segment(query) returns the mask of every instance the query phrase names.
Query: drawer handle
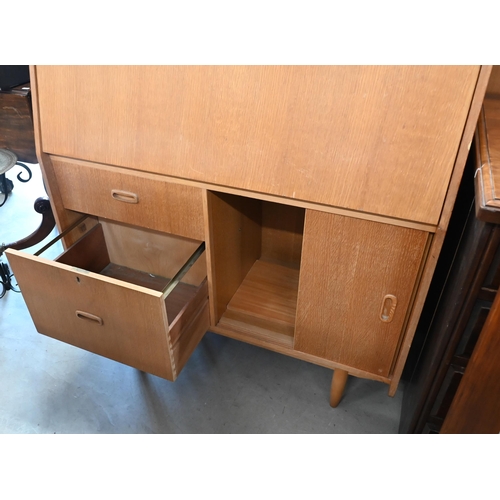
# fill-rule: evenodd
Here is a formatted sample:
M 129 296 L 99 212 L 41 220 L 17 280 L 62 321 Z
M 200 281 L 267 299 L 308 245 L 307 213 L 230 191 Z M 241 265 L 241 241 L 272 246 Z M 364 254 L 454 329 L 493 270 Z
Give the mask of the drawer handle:
M 102 318 L 99 317 L 95 315 L 82 311 L 77 310 L 76 312 L 76 316 L 81 319 L 89 320 L 97 323 L 102 326 L 103 322 Z
M 382 305 L 380 312 L 380 320 L 388 323 L 392 321 L 394 316 L 395 311 L 397 304 L 397 298 L 393 295 L 388 294 L 383 298 Z
M 110 192 L 112 196 L 115 200 L 127 203 L 136 204 L 138 203 L 138 195 L 135 193 L 119 190 L 114 189 Z

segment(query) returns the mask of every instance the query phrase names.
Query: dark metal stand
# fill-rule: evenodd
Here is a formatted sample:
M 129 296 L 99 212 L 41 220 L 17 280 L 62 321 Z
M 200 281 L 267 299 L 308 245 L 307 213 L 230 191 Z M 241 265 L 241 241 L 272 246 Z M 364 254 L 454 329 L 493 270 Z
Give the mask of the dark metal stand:
M 17 250 L 28 248 L 40 242 L 48 236 L 55 226 L 55 221 L 50 203 L 48 199 L 39 197 L 34 204 L 34 210 L 38 213 L 42 215 L 42 220 L 38 229 L 28 236 L 13 243 L 0 245 L 0 256 L 7 248 L 11 248 Z
M 13 189 L 13 182 L 7 178 L 5 173 L 0 175 L 0 193 L 4 193 L 4 200 L 0 203 L 0 207 L 4 205 L 7 200 L 8 196 Z M 29 176 L 25 179 L 22 178 L 22 172 L 18 173 L 17 178 L 20 182 L 27 183 L 32 177 L 32 173 L 28 166 L 21 162 L 17 162 L 14 164 L 20 166 L 26 170 Z
M 28 248 L 44 240 L 51 232 L 55 226 L 55 221 L 50 203 L 47 198 L 38 198 L 33 205 L 36 212 L 42 215 L 42 220 L 38 229 L 26 237 L 13 243 L 5 244 L 0 244 L 0 257 L 7 248 L 11 248 L 17 250 Z M 8 290 L 19 291 L 14 289 L 11 282 L 12 275 L 7 265 L 1 262 L 0 271 L 0 298 L 2 298 Z M 18 179 L 26 183 L 29 178 L 26 180 L 19 179 L 19 174 Z M 30 174 L 31 179 L 31 172 L 27 169 Z

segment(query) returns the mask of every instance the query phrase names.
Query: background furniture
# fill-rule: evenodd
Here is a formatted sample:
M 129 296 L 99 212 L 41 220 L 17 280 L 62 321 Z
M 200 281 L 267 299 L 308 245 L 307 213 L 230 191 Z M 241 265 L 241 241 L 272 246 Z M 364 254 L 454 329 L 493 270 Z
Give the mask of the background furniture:
M 28 182 L 32 176 L 30 168 L 22 162 L 37 163 L 34 135 L 34 131 L 28 66 L 13 66 L 1 65 L 0 70 L 0 192 L 5 195 L 0 207 L 7 202 L 8 196 L 13 188 L 13 182 L 6 177 L 6 173 L 14 166 L 21 166 L 27 173 L 27 178 L 23 178 L 20 172 L 16 178 L 21 182 Z M 0 242 L 0 257 L 7 248 L 24 249 L 37 244 L 48 236 L 55 226 L 55 221 L 49 200 L 45 198 L 37 198 L 34 203 L 34 210 L 42 215 L 42 220 L 38 229 L 26 237 L 11 243 Z M 2 283 L 3 289 L 0 298 L 9 290 L 13 289 L 10 279 L 12 276 L 6 263 L 2 263 Z
M 28 66 L 0 66 L 0 192 L 5 195 L 2 205 L 6 202 L 9 194 L 12 190 L 13 184 L 11 180 L 6 178 L 5 174 L 18 162 L 28 173 L 28 178 L 24 179 L 18 174 L 18 179 L 22 182 L 30 181 L 31 173 L 28 167 L 20 162 L 37 163 L 35 145 Z
M 66 253 L 54 262 L 12 250 L 6 250 L 35 324 L 40 332 L 174 381 L 206 329 L 334 369 L 331 396 L 332 407 L 339 402 L 348 374 L 388 383 L 390 396 L 395 394 L 444 238 L 491 68 L 487 67 L 243 67 L 100 67 L 37 67 L 32 69 L 36 144 L 59 229 L 73 227 L 77 235 L 65 234 Z
M 445 280 L 433 282 L 430 296 L 442 294 L 428 301 L 427 311 L 422 315 L 432 317 L 432 321 L 421 321 L 419 336 L 426 333 L 427 342 L 422 346 L 415 343 L 414 350 L 420 357 L 404 393 L 400 432 L 411 433 L 430 432 L 500 432 L 500 396 L 497 335 L 500 324 L 498 320 L 498 292 L 500 281 L 500 214 L 494 188 L 500 156 L 500 73 L 498 67 L 494 67 L 476 134 L 475 148 L 471 153 L 469 167 L 466 172 L 450 229 L 451 240 L 446 242 L 438 268 L 446 276 Z
M 38 163 L 35 146 L 30 83 L 28 66 L 0 66 L 0 149 L 6 149 L 14 153 L 19 161 L 30 163 Z

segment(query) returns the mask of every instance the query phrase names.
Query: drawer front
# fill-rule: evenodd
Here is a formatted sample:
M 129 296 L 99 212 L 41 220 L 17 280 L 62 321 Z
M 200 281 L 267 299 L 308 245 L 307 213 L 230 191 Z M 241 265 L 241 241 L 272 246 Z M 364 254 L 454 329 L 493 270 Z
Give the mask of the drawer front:
M 56 157 L 52 157 L 54 171 L 65 208 L 72 210 L 178 235 L 204 241 L 204 231 L 202 193 L 201 189 L 191 186 L 170 183 L 160 178 L 121 171 L 111 167 Z
M 180 310 L 180 306 L 166 303 L 162 291 L 157 291 L 68 265 L 29 255 L 10 249 L 6 253 L 38 332 L 92 352 L 169 380 L 175 379 L 209 326 L 207 285 L 206 280 L 198 287 L 186 286 L 191 289 L 188 303 Z M 168 319 L 171 315 L 174 319 L 170 327 Z

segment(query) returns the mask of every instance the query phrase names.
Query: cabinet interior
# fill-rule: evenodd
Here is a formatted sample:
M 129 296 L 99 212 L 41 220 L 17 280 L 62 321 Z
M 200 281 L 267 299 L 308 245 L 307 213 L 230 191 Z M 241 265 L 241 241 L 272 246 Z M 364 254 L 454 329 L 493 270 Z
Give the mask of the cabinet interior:
M 186 262 L 199 246 L 201 242 L 177 236 L 128 225 L 100 218 L 98 223 L 57 258 L 56 262 L 68 265 L 162 293 L 172 278 Z M 172 291 L 165 298 L 165 302 L 169 324 L 173 323 L 176 317 L 195 296 L 206 276 L 206 263 L 204 256 L 199 258 Z
M 214 315 L 213 326 L 245 332 L 287 345 L 293 344 L 305 210 L 301 208 L 227 194 L 208 192 L 208 199 L 212 259 Z

